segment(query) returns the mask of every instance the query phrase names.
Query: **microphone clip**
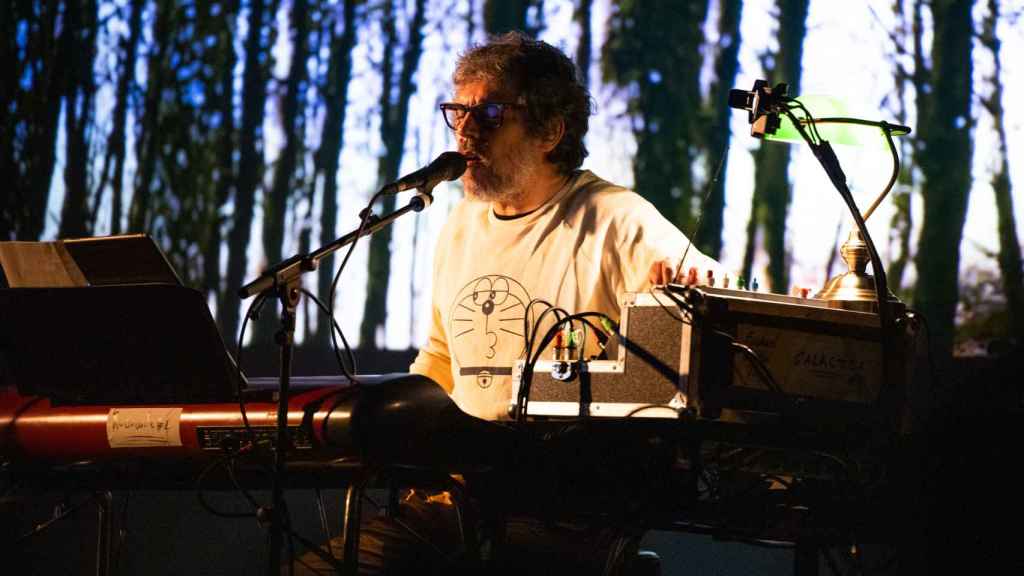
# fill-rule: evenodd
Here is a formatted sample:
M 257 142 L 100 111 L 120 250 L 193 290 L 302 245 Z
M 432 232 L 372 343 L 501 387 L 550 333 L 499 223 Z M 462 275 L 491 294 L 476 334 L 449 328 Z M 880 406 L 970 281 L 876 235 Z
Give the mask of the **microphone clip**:
M 788 100 L 788 84 L 780 83 L 773 88 L 764 80 L 756 80 L 752 89 L 748 91 L 734 89 L 729 92 L 729 107 L 748 111 L 748 121 L 751 125 L 751 136 L 762 139 L 765 135 L 773 135 L 781 126 L 780 114 L 784 109 L 785 104 Z

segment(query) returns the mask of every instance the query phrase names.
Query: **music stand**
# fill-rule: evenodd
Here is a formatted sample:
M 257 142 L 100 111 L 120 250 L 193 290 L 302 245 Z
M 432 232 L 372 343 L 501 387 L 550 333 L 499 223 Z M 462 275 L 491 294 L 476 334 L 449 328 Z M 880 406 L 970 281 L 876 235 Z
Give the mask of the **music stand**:
M 135 404 L 225 402 L 235 398 L 236 385 L 245 384 L 217 329 L 202 292 L 183 286 L 157 245 L 145 234 L 47 243 L 12 243 L 5 247 L 3 264 L 18 260 L 18 254 L 54 254 L 70 272 L 67 277 L 85 279 L 86 285 L 35 286 L 9 282 L 17 274 L 5 274 L 10 288 L 0 290 L 0 378 L 5 384 L 16 386 L 20 394 L 46 396 L 55 404 Z M 51 251 L 39 244 L 53 244 Z

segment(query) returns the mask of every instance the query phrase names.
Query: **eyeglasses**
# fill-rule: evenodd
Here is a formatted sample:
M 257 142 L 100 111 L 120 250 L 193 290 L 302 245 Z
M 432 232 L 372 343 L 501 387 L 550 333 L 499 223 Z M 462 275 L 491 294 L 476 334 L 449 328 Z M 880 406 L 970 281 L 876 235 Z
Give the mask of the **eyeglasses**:
M 456 103 L 441 103 L 439 107 L 449 128 L 456 130 L 465 120 L 467 113 L 472 115 L 477 124 L 486 129 L 497 129 L 502 125 L 505 108 L 513 108 L 521 106 L 520 104 L 503 102 L 484 102 L 473 106 L 468 106 Z

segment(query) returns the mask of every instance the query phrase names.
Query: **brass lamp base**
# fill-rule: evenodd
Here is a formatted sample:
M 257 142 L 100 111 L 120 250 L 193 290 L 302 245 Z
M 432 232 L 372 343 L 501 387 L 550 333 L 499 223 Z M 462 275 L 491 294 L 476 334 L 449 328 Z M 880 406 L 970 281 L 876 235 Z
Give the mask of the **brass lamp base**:
M 870 257 L 866 245 L 858 229 L 853 229 L 839 251 L 848 266 L 849 270 L 830 279 L 822 290 L 815 295 L 816 298 L 828 301 L 830 307 L 856 311 L 877 312 L 877 297 L 874 277 L 865 272 Z M 900 302 L 890 291 L 886 298 L 891 302 Z

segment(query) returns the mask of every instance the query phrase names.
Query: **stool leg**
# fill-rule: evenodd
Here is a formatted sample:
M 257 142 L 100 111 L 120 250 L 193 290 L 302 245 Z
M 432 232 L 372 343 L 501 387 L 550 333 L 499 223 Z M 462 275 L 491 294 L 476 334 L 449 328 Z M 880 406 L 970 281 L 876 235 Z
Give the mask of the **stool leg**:
M 343 564 L 345 576 L 357 576 L 358 570 L 359 536 L 363 490 L 361 482 L 354 482 L 348 486 L 345 496 L 342 522 Z
M 477 532 L 478 528 L 478 519 L 463 485 L 459 481 L 451 480 L 448 484 L 448 490 L 451 495 L 454 505 L 463 554 L 468 565 L 479 566 L 481 561 L 479 536 Z
M 96 576 L 106 576 L 110 571 L 111 548 L 113 525 L 112 496 L 111 492 L 107 491 L 97 495 L 97 517 L 98 521 L 97 530 L 96 555 Z

